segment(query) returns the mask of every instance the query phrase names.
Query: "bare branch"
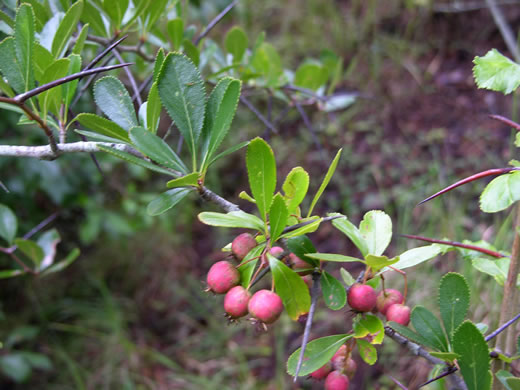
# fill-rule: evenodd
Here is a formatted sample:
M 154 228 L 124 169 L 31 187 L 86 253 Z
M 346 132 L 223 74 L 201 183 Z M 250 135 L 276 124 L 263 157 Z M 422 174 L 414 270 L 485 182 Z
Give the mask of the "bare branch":
M 129 80 L 138 104 L 140 106 L 142 105 L 142 101 L 137 84 L 137 83 L 133 75 L 128 68 L 129 67 L 125 67 L 124 70 Z M 124 61 L 117 49 L 113 50 L 114 55 L 120 63 L 123 63 Z
M 436 365 L 439 364 L 445 364 L 442 360 L 432 356 L 421 346 L 417 344 L 412 342 L 405 337 L 397 333 L 395 330 L 388 326 L 385 326 L 385 334 L 399 344 L 405 347 L 412 352 L 412 353 L 425 359 L 432 364 Z
M 119 45 L 118 49 L 123 52 L 131 52 L 135 53 L 141 57 L 148 62 L 154 62 L 155 58 L 152 56 L 150 56 L 143 51 L 140 45 L 131 46 Z M 110 39 L 103 38 L 101 37 L 88 35 L 87 40 L 97 43 L 105 45 L 109 45 L 112 43 Z
M 201 186 L 199 189 L 200 196 L 205 200 L 216 204 L 227 212 L 236 211 L 240 211 L 240 207 L 237 205 L 228 201 L 215 193 L 209 190 L 205 186 Z
M 495 337 L 519 319 L 520 319 L 520 313 L 515 316 L 515 317 L 508 321 L 498 328 L 493 332 L 487 336 L 486 335 L 485 340 L 486 342 L 490 340 Z
M 88 70 L 92 68 L 94 66 L 104 57 L 125 39 L 129 36 L 127 35 L 126 35 L 121 38 L 113 43 L 105 49 L 92 60 L 83 70 Z M 121 63 L 124 61 L 120 61 Z
M 199 43 L 220 21 L 238 2 L 238 0 L 234 0 L 220 13 L 209 23 L 205 29 L 193 42 L 196 47 Z
M 248 109 L 252 111 L 263 124 L 273 132 L 278 135 L 278 131 L 272 123 L 266 119 L 264 115 L 261 114 L 247 98 L 243 95 L 241 95 L 239 99 L 240 99 L 240 102 L 244 104 Z

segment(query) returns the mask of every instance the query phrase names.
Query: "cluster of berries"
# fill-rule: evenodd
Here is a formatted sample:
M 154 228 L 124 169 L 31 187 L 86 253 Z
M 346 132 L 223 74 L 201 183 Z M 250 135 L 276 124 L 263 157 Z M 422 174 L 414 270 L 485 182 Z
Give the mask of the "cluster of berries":
M 347 349 L 347 345 L 342 345 L 334 355 L 329 362 L 311 374 L 311 377 L 317 380 L 321 380 L 325 379 L 325 390 L 348 390 L 350 383 L 350 381 L 354 376 L 357 369 L 357 365 L 350 355 L 351 351 Z
M 404 297 L 398 290 L 392 289 L 386 289 L 376 294 L 375 290 L 369 285 L 355 283 L 350 289 L 347 298 L 349 304 L 352 309 L 359 312 L 378 312 L 385 316 L 388 321 L 393 321 L 402 325 L 407 326 L 410 320 L 410 307 L 404 305 Z

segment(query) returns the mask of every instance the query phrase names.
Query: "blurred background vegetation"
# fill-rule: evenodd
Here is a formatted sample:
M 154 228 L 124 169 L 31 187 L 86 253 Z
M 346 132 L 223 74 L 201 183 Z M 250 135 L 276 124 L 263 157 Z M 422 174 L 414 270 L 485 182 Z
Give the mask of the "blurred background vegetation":
M 78 245 L 82 256 L 66 271 L 43 278 L 28 276 L 1 281 L 0 334 L 4 359 L 1 389 L 263 389 L 320 388 L 307 380 L 296 386 L 285 372 L 286 357 L 299 346 L 303 326 L 284 317 L 266 333 L 258 332 L 247 321 L 228 326 L 223 316 L 222 299 L 203 292 L 205 273 L 237 231 L 208 228 L 197 221 L 197 212 L 215 208 L 196 198 L 156 218 L 146 214 L 146 204 L 164 189 L 164 180 L 150 172 L 98 154 L 102 175 L 88 155 L 68 155 L 52 162 L 6 158 L 0 159 L 0 179 L 11 192 L 0 191 L 0 202 L 12 208 L 19 217 L 21 233 L 29 230 L 51 214 L 58 213 L 53 225 L 63 237 L 63 253 Z M 352 93 L 357 97 L 349 108 L 329 113 L 306 107 L 314 132 L 309 130 L 297 109 L 271 99 L 262 91 L 249 96 L 259 111 L 285 117 L 274 135 L 245 107 L 240 105 L 231 130 L 234 143 L 260 135 L 269 139 L 277 158 L 281 178 L 294 166 L 301 165 L 311 174 L 311 193 L 316 189 L 338 148 L 345 148 L 333 181 L 318 206 L 317 213 L 342 212 L 356 223 L 368 209 L 383 209 L 392 216 L 395 233 L 418 234 L 435 238 L 486 240 L 507 251 L 512 238 L 509 212 L 488 216 L 478 210 L 478 195 L 485 183 L 474 183 L 417 208 L 418 201 L 460 178 L 487 168 L 506 166 L 512 155 L 510 128 L 487 117 L 492 113 L 517 119 L 517 95 L 507 98 L 493 92 L 476 90 L 472 76 L 472 59 L 494 47 L 508 55 L 501 36 L 483 1 L 363 0 L 243 0 L 211 31 L 210 38 L 222 45 L 224 35 L 234 24 L 243 27 L 252 42 L 262 30 L 279 52 L 285 67 L 294 69 L 306 58 L 318 58 L 328 49 L 344 59 L 344 73 L 337 90 Z M 464 274 L 472 289 L 472 319 L 496 326 L 500 291 L 491 277 L 478 273 L 453 252 L 409 271 L 410 306 L 420 303 L 434 310 L 435 289 L 442 274 L 454 270 Z M 411 388 L 423 381 L 431 368 L 389 340 L 378 351 L 381 360 L 373 368 L 361 362 L 352 389 L 396 389 L 388 373 Z M 243 150 L 220 161 L 207 179 L 207 186 L 231 201 L 242 204 L 237 195 L 247 188 Z M 0 133 L 4 144 L 43 144 L 40 131 L 16 127 L 17 116 L 1 110 Z M 184 0 L 189 22 L 201 29 L 228 4 L 229 0 Z M 332 313 L 319 306 L 312 337 L 348 332 L 349 312 Z M 311 236 L 319 251 L 354 254 L 356 249 L 328 224 Z M 516 32 L 520 21 L 520 4 L 503 5 L 509 23 Z M 17 359 L 17 353 L 37 353 L 32 374 Z M 418 245 L 395 235 L 389 254 Z M 88 92 L 79 103 L 84 111 L 95 110 Z M 387 285 L 401 287 L 402 279 L 391 276 Z M 1 255 L 0 264 L 5 267 L 12 260 Z M 459 4 L 472 4 L 474 8 L 459 10 Z M 126 52 L 125 60 L 138 60 Z M 142 81 L 148 75 L 135 72 Z M 124 72 L 117 74 L 126 83 Z

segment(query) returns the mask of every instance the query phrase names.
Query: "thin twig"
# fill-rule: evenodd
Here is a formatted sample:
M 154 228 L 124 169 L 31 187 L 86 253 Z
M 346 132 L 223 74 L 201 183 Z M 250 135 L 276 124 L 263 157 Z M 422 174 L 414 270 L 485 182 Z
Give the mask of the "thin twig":
M 455 366 L 449 366 L 447 370 L 435 377 L 419 385 L 418 388 L 424 387 L 425 386 L 434 382 L 450 375 L 454 373 L 458 370 Z
M 94 66 L 104 57 L 109 53 L 125 39 L 129 36 L 127 35 L 126 35 L 114 42 L 95 57 L 84 69 L 85 70 L 91 69 Z M 121 63 L 124 61 L 120 61 Z
M 86 92 L 90 85 L 93 81 L 98 75 L 96 74 L 92 74 L 94 75 L 89 76 L 83 84 L 79 89 L 70 105 L 70 107 L 74 107 L 79 100 L 81 99 L 82 95 Z M 111 53 L 110 55 L 106 57 L 103 61 L 103 65 L 101 66 L 104 66 L 110 62 L 114 57 L 115 56 Z
M 205 200 L 209 201 L 218 205 L 227 212 L 240 211 L 240 207 L 236 204 L 232 203 L 213 192 L 208 190 L 205 186 L 199 187 L 199 193 L 201 197 Z
M 496 258 L 511 257 L 501 253 L 477 246 L 473 245 L 465 244 L 459 242 L 433 239 L 425 237 L 414 235 L 402 234 L 397 235 L 406 238 L 419 240 L 432 243 L 437 243 L 437 244 L 453 246 L 480 252 Z
M 494 115 L 489 115 L 490 118 L 497 120 L 504 123 L 509 126 L 517 130 L 520 130 L 520 124 L 502 116 L 493 114 Z
M 307 221 L 293 225 L 286 227 L 282 232 L 282 234 L 288 233 L 298 229 L 316 222 L 317 220 L 316 218 L 315 220 Z M 344 216 L 328 216 L 330 217 L 326 217 L 322 218 L 321 223 L 331 221 L 338 218 L 342 218 Z
M 274 125 L 265 118 L 265 116 L 260 113 L 254 106 L 245 96 L 241 95 L 239 99 L 241 103 L 245 105 L 249 110 L 253 112 L 262 123 L 274 133 L 278 135 L 278 131 Z
M 408 390 L 408 388 L 402 384 L 395 378 L 391 375 L 390 374 L 386 374 L 397 386 L 403 390 Z
M 133 102 L 137 99 L 138 95 L 139 97 L 151 82 L 153 79 L 153 74 L 148 76 L 147 77 L 140 85 L 137 92 L 132 96 L 132 102 Z
M 511 171 L 520 170 L 520 168 L 514 167 L 509 167 L 505 168 L 499 168 L 487 170 L 470 176 L 459 181 L 441 190 L 418 203 L 420 205 L 441 195 L 451 190 L 460 186 L 479 179 L 489 176 L 494 176 L 503 174 L 511 172 Z
M 234 0 L 208 24 L 204 30 L 193 42 L 196 47 L 202 39 L 207 35 L 209 34 L 209 33 L 220 21 L 238 2 L 238 0 Z
M 119 45 L 118 49 L 123 52 L 131 52 L 135 53 L 141 57 L 148 62 L 154 62 L 155 58 L 147 54 L 142 50 L 141 45 L 127 46 L 123 45 Z M 112 44 L 111 40 L 101 37 L 88 35 L 87 40 L 104 45 L 108 45 Z
M 486 342 L 494 338 L 495 337 L 511 325 L 519 319 L 520 319 L 520 313 L 513 318 L 502 325 L 493 332 L 484 338 Z
M 313 272 L 313 284 L 310 291 L 311 295 L 311 303 L 305 326 L 298 362 L 296 368 L 293 382 L 296 383 L 298 376 L 300 370 L 303 363 L 304 355 L 307 344 L 309 339 L 312 326 L 313 319 L 316 308 L 320 290 L 320 280 L 321 274 L 317 272 Z
M 500 9 L 496 4 L 495 0 L 485 0 L 486 4 L 487 5 L 500 32 L 508 49 L 513 56 L 516 62 L 520 62 L 520 53 L 518 49 L 516 40 L 515 35 L 506 20 Z
M 293 103 L 297 109 L 301 116 L 303 120 L 305 125 L 308 129 L 315 144 L 321 154 L 323 158 L 325 158 L 325 154 L 322 146 L 318 138 L 315 130 L 310 120 L 305 111 L 299 102 L 293 100 Z

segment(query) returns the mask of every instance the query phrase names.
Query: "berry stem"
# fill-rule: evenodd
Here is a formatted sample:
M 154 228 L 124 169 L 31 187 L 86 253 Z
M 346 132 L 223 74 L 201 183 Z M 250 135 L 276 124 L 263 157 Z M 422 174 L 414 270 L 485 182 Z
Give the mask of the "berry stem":
M 403 299 L 403 303 L 401 304 L 405 305 L 407 296 L 408 287 L 407 276 L 405 271 L 403 271 L 391 266 L 389 266 L 389 268 L 399 273 L 403 276 L 404 280 L 404 286 Z

